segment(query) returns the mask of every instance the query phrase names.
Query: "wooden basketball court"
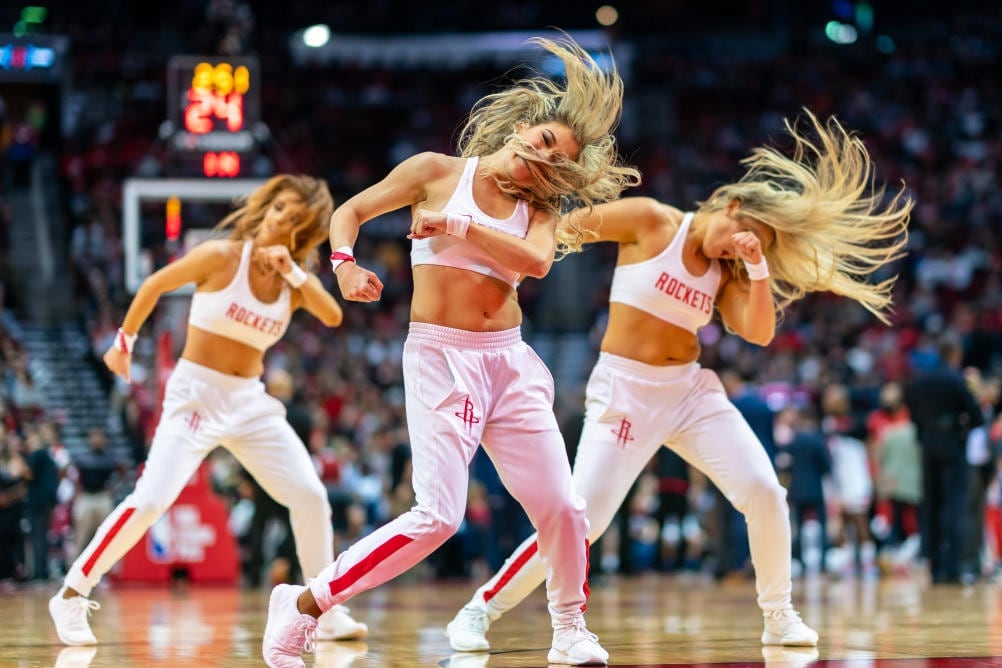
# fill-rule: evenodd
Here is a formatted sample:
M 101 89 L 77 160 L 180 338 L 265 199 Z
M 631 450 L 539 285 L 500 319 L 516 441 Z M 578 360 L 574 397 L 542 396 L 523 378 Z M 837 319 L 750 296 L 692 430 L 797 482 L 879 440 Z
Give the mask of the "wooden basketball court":
M 818 650 L 767 648 L 760 646 L 761 620 L 750 581 L 722 585 L 703 578 L 652 575 L 633 578 L 607 578 L 594 583 L 586 619 L 611 655 L 610 665 L 653 668 L 659 666 L 846 666 L 856 668 L 1002 666 L 1002 590 L 999 585 L 931 586 L 922 578 L 866 582 L 817 579 L 795 583 L 795 599 L 806 621 L 822 634 Z M 0 666 L 73 668 L 179 666 L 224 667 L 263 666 L 260 651 L 268 591 L 205 587 L 139 588 L 117 585 L 97 590 L 94 597 L 103 607 L 92 616 L 92 626 L 101 644 L 95 648 L 65 648 L 59 643 L 47 614 L 47 601 L 53 588 L 12 591 L 0 594 Z M 491 628 L 492 651 L 487 654 L 453 654 L 442 629 L 473 591 L 474 582 L 396 582 L 366 593 L 349 603 L 353 616 L 369 625 L 370 635 L 365 642 L 319 643 L 316 654 L 305 656 L 307 665 L 329 668 L 440 666 L 444 668 L 509 668 L 545 666 L 551 633 L 542 590 Z

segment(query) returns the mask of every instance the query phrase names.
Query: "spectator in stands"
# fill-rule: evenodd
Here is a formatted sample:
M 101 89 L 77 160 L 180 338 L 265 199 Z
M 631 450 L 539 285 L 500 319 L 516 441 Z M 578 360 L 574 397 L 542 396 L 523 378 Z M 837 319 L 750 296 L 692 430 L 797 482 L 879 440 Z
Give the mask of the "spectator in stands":
M 960 371 L 963 352 L 961 345 L 950 339 L 940 341 L 938 365 L 922 373 L 906 387 L 905 400 L 911 419 L 916 425 L 918 440 L 922 448 L 923 518 L 921 523 L 923 550 L 929 561 L 930 573 L 934 583 L 956 583 L 960 581 L 961 559 L 969 526 L 964 510 L 968 492 L 968 465 L 966 455 L 966 441 L 969 431 L 983 423 L 983 414 Z
M 971 520 L 963 551 L 961 570 L 961 577 L 965 584 L 971 584 L 983 575 L 984 567 L 982 556 L 985 543 L 985 515 L 988 488 L 995 474 L 996 464 L 991 442 L 991 428 L 1000 399 L 999 382 L 997 378 L 985 378 L 975 367 L 967 367 L 964 372 L 968 387 L 981 408 L 984 423 L 972 429 L 968 434 L 966 442 L 966 457 L 969 467 L 969 489 L 966 514 Z
M 112 453 L 108 451 L 108 439 L 105 430 L 100 427 L 92 427 L 88 434 L 88 451 L 72 457 L 72 465 L 77 484 L 77 493 L 73 503 L 72 517 L 75 540 L 75 555 L 78 559 L 94 537 L 100 525 L 115 507 L 113 492 L 118 479 L 116 475 L 124 473 L 125 465 Z
M 867 418 L 868 442 L 876 473 L 877 515 L 886 522 L 885 553 L 889 558 L 888 566 L 892 569 L 907 569 L 919 552 L 913 545 L 917 544 L 919 507 L 922 497 L 922 476 L 921 451 L 915 429 L 904 403 L 903 389 L 899 382 L 892 382 L 882 385 L 879 398 L 880 407 Z
M 792 558 L 803 566 L 803 572 L 817 572 L 824 569 L 829 540 L 827 534 L 828 523 L 823 481 L 831 471 L 831 458 L 813 406 L 806 406 L 801 408 L 789 407 L 782 412 L 784 419 L 789 419 L 791 432 L 777 452 L 775 462 L 777 469 L 785 474 L 794 533 Z M 806 559 L 804 547 L 806 526 L 809 519 L 813 519 L 818 525 L 817 547 L 821 551 L 816 561 Z
M 44 438 L 40 428 L 31 428 L 26 435 L 25 442 L 27 450 L 26 461 L 30 471 L 30 479 L 26 501 L 26 515 L 29 525 L 29 539 L 32 555 L 31 580 L 47 580 L 49 576 L 49 554 L 50 550 L 49 531 L 52 514 L 57 502 L 57 492 L 60 476 L 59 471 L 49 449 L 49 444 Z
M 658 506 L 656 517 L 658 523 L 659 545 L 660 552 L 658 562 L 658 569 L 669 571 L 681 570 L 697 560 L 700 556 L 694 548 L 693 533 L 695 518 L 690 513 L 690 497 L 691 489 L 689 466 L 677 453 L 667 448 L 662 448 L 656 455 L 654 468 L 658 482 Z
M 0 427 L 0 583 L 19 582 L 25 579 L 24 543 L 21 525 L 24 517 L 25 504 L 31 472 L 21 449 L 21 439 L 17 434 Z
M 833 490 L 840 517 L 840 554 L 843 560 L 840 564 L 843 576 L 854 576 L 858 573 L 869 578 L 876 576 L 876 546 L 869 528 L 870 512 L 873 504 L 874 488 L 869 453 L 863 439 L 862 425 L 851 413 L 849 391 L 846 385 L 834 383 L 825 387 L 822 397 L 822 428 L 831 458 Z

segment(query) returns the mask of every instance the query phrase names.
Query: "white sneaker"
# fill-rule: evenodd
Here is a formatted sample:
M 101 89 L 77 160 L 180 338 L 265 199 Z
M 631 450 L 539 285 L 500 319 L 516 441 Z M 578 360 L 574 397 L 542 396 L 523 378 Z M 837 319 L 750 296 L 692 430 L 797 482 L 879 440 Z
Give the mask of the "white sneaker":
M 481 652 L 490 649 L 486 634 L 491 622 L 485 609 L 476 606 L 468 605 L 459 611 L 452 621 L 446 626 L 446 632 L 451 648 L 457 652 Z
M 791 608 L 780 610 L 763 612 L 765 625 L 761 640 L 764 645 L 779 645 L 812 647 L 818 644 L 818 633 L 806 625 L 801 619 L 799 614 Z
M 348 608 L 342 605 L 337 605 L 319 617 L 316 633 L 317 641 L 357 640 L 368 636 L 368 628 L 366 624 L 354 620 L 350 615 Z
M 97 652 L 97 647 L 92 645 L 90 646 L 72 646 L 63 648 L 57 657 L 54 668 L 88 668 Z
M 62 588 L 48 601 L 48 608 L 59 638 L 64 644 L 72 646 L 95 645 L 97 641 L 89 625 L 88 616 L 92 610 L 100 610 L 100 604 L 82 596 L 75 596 L 69 599 L 63 598 L 63 588 Z
M 597 636 L 587 630 L 583 617 L 579 615 L 571 624 L 559 627 L 554 629 L 552 645 L 547 657 L 549 663 L 572 665 L 607 665 L 609 657 L 608 652 L 599 645 Z
M 269 601 L 268 616 L 262 643 L 262 650 L 265 662 L 271 668 L 304 668 L 305 664 L 301 656 L 303 652 L 313 652 L 318 620 L 310 615 L 299 612 L 297 602 L 299 595 L 306 590 L 305 586 L 280 584 L 273 589 Z

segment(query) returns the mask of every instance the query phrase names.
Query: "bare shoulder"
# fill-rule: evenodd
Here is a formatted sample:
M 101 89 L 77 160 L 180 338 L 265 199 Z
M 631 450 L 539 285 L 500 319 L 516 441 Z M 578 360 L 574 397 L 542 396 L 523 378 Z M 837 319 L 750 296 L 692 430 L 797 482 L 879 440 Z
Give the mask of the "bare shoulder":
M 414 155 L 406 159 L 398 165 L 398 169 L 412 170 L 423 175 L 425 180 L 430 180 L 445 177 L 462 170 L 465 160 L 457 157 L 430 151 L 426 151 Z
M 218 239 L 213 239 L 202 242 L 186 253 L 205 265 L 210 271 L 220 269 L 239 262 L 244 244 L 244 240 Z
M 683 211 L 671 205 L 650 198 L 647 204 L 646 224 L 638 235 L 640 243 L 659 252 L 673 240 L 680 227 L 685 214 Z
M 654 209 L 654 214 L 659 226 L 668 231 L 673 235 L 679 228 L 686 213 L 674 206 L 661 202 L 656 202 Z

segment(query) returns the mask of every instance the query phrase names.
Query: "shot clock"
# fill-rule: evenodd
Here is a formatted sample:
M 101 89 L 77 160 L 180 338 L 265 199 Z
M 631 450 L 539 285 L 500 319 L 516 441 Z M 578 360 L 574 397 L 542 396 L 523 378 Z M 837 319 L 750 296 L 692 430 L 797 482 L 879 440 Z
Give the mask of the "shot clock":
M 172 57 L 168 64 L 168 122 L 170 149 L 187 162 L 200 161 L 202 176 L 232 178 L 241 176 L 242 159 L 256 149 L 255 129 L 260 121 L 260 100 L 257 59 L 253 57 L 205 57 L 183 55 Z

